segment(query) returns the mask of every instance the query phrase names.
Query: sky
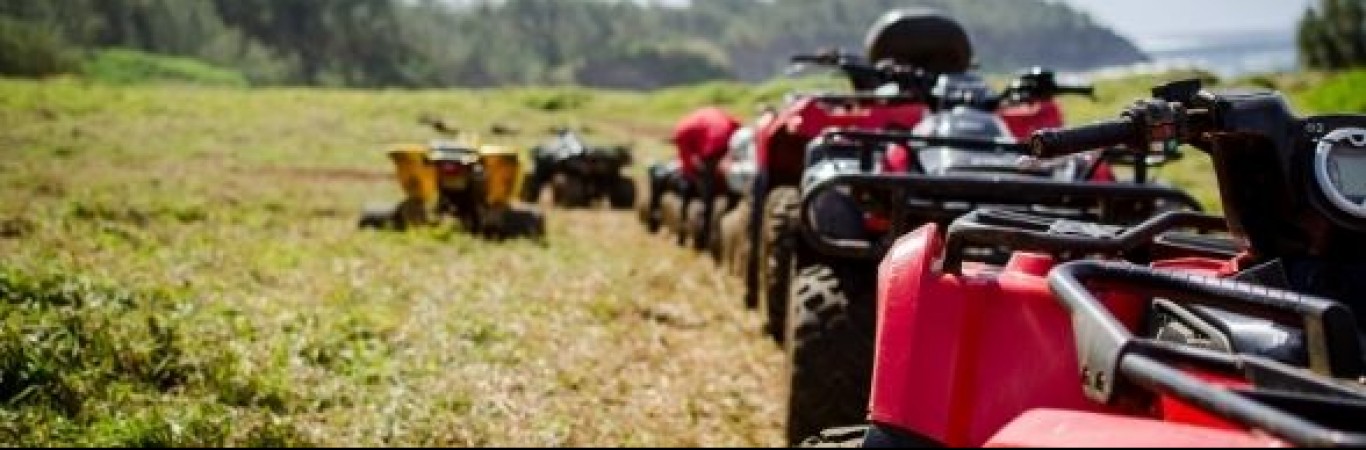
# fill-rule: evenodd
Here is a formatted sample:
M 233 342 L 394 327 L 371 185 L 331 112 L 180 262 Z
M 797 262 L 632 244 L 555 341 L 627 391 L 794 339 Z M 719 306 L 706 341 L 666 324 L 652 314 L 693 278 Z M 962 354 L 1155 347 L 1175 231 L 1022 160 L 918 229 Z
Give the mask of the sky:
M 1293 33 L 1299 19 L 1313 0 L 1055 0 L 1072 5 L 1087 12 L 1099 22 L 1108 26 L 1120 34 L 1133 39 L 1142 46 L 1143 42 L 1167 37 L 1258 30 L 1274 30 L 1281 33 Z

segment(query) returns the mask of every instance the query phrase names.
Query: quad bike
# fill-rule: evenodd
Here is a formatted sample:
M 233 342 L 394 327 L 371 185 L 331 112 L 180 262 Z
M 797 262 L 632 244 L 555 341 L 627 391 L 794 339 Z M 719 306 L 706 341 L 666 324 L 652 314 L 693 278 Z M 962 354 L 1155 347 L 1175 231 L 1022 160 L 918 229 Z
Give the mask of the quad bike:
M 535 166 L 524 182 L 523 200 L 528 203 L 537 203 L 543 186 L 550 185 L 555 205 L 567 208 L 583 208 L 592 206 L 596 201 L 605 198 L 613 209 L 628 209 L 634 206 L 636 199 L 636 187 L 632 179 L 622 174 L 622 170 L 631 164 L 632 160 L 630 149 L 624 146 L 595 147 L 586 145 L 577 133 L 567 128 L 556 128 L 553 140 L 532 150 Z
M 984 209 L 958 219 L 945 232 L 932 223 L 898 240 L 879 268 L 877 352 L 868 427 L 830 430 L 810 443 L 903 446 L 1079 447 L 1083 446 L 1172 447 L 1366 446 L 1366 356 L 1362 352 L 1366 290 L 1366 144 L 1366 115 L 1294 116 L 1279 93 L 1211 93 L 1192 81 L 1167 84 L 1126 110 L 1121 119 L 1035 135 L 1030 146 L 1037 156 L 1056 156 L 1122 144 L 1139 158 L 1187 143 L 1211 155 L 1226 218 L 1171 211 L 1133 226 L 1112 226 Z M 1005 265 L 982 261 L 968 250 L 985 246 L 1014 250 Z M 1224 229 L 1228 234 L 1199 234 Z
M 907 95 L 875 95 L 872 91 L 889 83 L 873 63 L 886 62 L 923 68 L 936 73 L 956 73 L 968 70 L 971 64 L 971 44 L 963 28 L 953 19 L 928 10 L 898 10 L 889 12 L 870 28 L 865 44 L 866 59 L 837 52 L 795 56 L 793 63 L 834 67 L 845 74 L 854 92 L 847 94 L 794 95 L 756 130 L 755 144 L 757 169 L 754 184 L 740 203 L 748 207 L 748 228 L 745 238 L 733 240 L 749 247 L 744 253 L 750 256 L 745 265 L 745 304 L 766 311 L 769 334 L 778 340 L 782 339 L 790 270 L 786 265 L 791 233 L 786 233 L 799 198 L 798 186 L 806 166 L 804 159 L 808 144 L 829 128 L 880 129 L 910 129 L 923 119 L 926 107 L 924 100 Z
M 1005 142 L 1028 137 L 1035 129 L 1062 125 L 1062 113 L 1052 96 L 1066 94 L 1090 95 L 1090 87 L 1058 85 L 1053 73 L 1036 68 L 1022 75 L 1003 93 L 995 93 L 976 75 L 964 71 L 941 73 L 910 65 L 887 64 L 869 65 L 850 55 L 837 53 L 797 56 L 797 61 L 838 66 L 854 79 L 870 85 L 880 83 L 876 92 L 826 98 L 815 97 L 820 107 L 795 118 L 779 118 L 775 121 L 802 124 L 785 132 L 811 127 L 800 133 L 818 136 L 829 130 L 910 130 L 923 136 L 958 137 Z M 759 213 L 758 251 L 763 264 L 757 272 L 761 286 L 759 299 L 767 318 L 766 330 L 780 343 L 785 339 L 788 298 L 794 268 L 790 264 L 796 243 L 798 210 L 804 195 L 799 185 L 781 185 L 768 190 Z M 772 183 L 777 174 L 785 174 L 789 170 L 778 165 L 802 164 L 798 177 L 809 176 L 814 165 L 810 153 L 797 157 L 784 153 L 768 153 L 766 164 L 761 157 L 759 184 Z M 951 147 L 940 149 L 928 157 L 948 160 L 927 161 L 929 172 L 949 168 L 959 172 L 974 164 L 949 163 L 963 153 L 953 151 Z M 1113 177 L 1106 164 L 1088 165 L 1097 170 L 1078 173 L 1097 180 L 1108 180 Z M 988 157 L 978 155 L 972 158 L 984 162 L 979 169 L 989 171 L 1002 164 L 987 159 L 1012 159 L 1015 155 Z M 902 148 L 900 160 L 905 164 L 911 156 Z M 827 111 L 839 114 L 822 117 Z
M 910 132 L 834 130 L 819 137 L 807 152 L 807 167 L 795 210 L 785 221 L 793 225 L 787 257 L 792 279 L 784 326 L 789 362 L 787 433 L 794 443 L 824 428 L 863 418 L 873 366 L 876 266 L 896 238 L 929 222 L 943 226 L 980 206 L 1111 224 L 1132 224 L 1165 210 L 1201 208 L 1188 194 L 1147 180 L 1148 160 L 1137 163 L 1133 183 L 1117 183 L 1110 167 L 1116 160 L 1099 151 L 1048 161 L 1027 158 L 1029 147 L 1017 143 L 1016 135 L 1028 136 L 1041 127 L 1062 125 L 1052 97 L 1062 94 L 1090 95 L 1091 87 L 1058 85 L 1051 72 L 1036 69 L 1026 72 L 1001 93 L 992 92 L 979 77 L 965 73 L 936 75 L 906 68 L 895 68 L 902 86 L 925 89 L 915 95 L 930 105 L 929 114 Z M 993 258 L 1003 260 L 1008 254 L 1001 252 Z M 980 256 L 991 257 L 989 247 Z
M 388 151 L 388 156 L 395 166 L 397 177 L 406 197 L 397 204 L 367 207 L 359 221 L 360 228 L 404 230 L 413 226 L 436 225 L 441 217 L 453 217 L 466 231 L 495 238 L 522 236 L 539 238 L 544 235 L 544 219 L 541 213 L 528 206 L 514 204 L 521 180 L 521 166 L 517 152 L 505 147 L 480 143 L 470 136 L 461 134 L 454 140 L 435 140 L 426 145 L 406 144 L 396 146 Z M 427 122 L 443 133 L 458 134 L 440 122 Z
M 717 210 L 724 211 L 732 206 L 735 199 L 727 185 L 723 171 L 726 157 L 733 139 L 743 127 L 724 110 L 713 106 L 698 109 L 681 118 L 674 129 L 670 141 L 678 151 L 677 157 L 651 166 L 647 173 L 650 188 L 649 199 L 640 211 L 648 230 L 653 232 L 663 225 L 668 225 L 680 246 L 687 244 L 699 251 L 714 250 Z

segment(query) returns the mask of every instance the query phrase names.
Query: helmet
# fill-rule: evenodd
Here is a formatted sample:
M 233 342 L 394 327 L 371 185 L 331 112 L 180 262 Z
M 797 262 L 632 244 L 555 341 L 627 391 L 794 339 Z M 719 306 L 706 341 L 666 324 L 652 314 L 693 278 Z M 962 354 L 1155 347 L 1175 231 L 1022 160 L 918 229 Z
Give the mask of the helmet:
M 915 8 L 888 11 L 871 27 L 864 42 L 869 62 L 874 63 L 889 60 L 897 64 L 915 66 L 932 72 L 945 73 L 963 72 L 970 68 L 973 56 L 970 40 L 965 31 L 958 22 L 947 16 L 930 9 Z

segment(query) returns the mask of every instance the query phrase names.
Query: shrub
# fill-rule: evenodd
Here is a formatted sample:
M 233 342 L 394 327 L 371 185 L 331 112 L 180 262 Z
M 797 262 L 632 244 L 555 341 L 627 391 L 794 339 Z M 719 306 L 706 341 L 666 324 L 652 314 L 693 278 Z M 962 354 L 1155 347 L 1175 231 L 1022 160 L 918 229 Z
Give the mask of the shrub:
M 194 59 L 153 54 L 124 49 L 112 49 L 99 51 L 83 65 L 81 70 L 84 76 L 95 81 L 120 85 L 170 83 L 214 86 L 245 87 L 248 83 L 244 75 L 236 71 L 215 67 Z
M 42 26 L 18 21 L 5 17 L 0 17 L 0 74 L 27 77 L 35 77 L 58 74 L 70 71 L 74 66 L 71 54 L 60 36 L 55 30 Z

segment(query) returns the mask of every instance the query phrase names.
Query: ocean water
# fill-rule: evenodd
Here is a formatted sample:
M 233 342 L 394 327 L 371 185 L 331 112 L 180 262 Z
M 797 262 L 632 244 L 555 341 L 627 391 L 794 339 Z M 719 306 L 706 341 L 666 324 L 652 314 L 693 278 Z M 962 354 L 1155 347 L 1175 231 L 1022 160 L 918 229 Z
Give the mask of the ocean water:
M 1149 37 L 1134 40 L 1135 44 L 1151 57 L 1149 62 L 1128 66 L 1103 68 L 1087 74 L 1099 77 L 1194 68 L 1209 71 L 1223 77 L 1238 77 L 1262 73 L 1295 71 L 1300 69 L 1294 30 L 1248 30 Z

